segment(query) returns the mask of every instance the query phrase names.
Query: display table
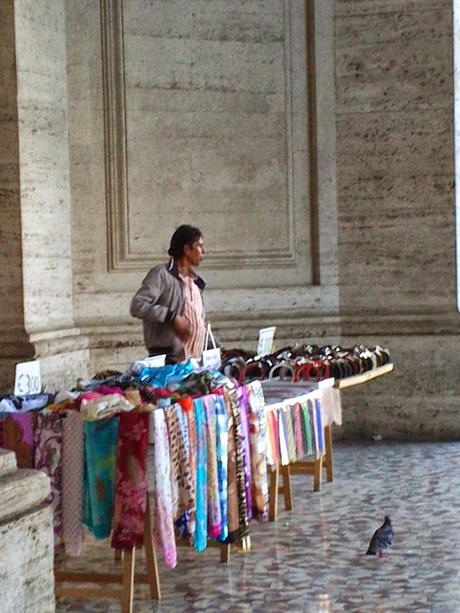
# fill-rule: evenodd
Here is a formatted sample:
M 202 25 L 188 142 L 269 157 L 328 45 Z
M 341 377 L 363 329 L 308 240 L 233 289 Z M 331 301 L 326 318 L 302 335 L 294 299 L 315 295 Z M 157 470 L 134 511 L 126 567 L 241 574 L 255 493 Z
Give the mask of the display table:
M 326 469 L 327 482 L 333 481 L 333 475 L 332 424 L 342 425 L 342 410 L 340 397 L 336 392 L 369 382 L 393 371 L 394 366 L 391 362 L 385 365 L 357 375 L 338 380 L 331 378 L 315 383 L 294 383 L 289 380 L 282 380 L 278 379 L 263 381 L 262 384 L 267 405 L 273 402 L 289 399 L 294 402 L 296 397 L 320 390 L 327 394 L 327 390 L 335 390 L 337 395 L 329 401 L 329 405 L 325 407 L 324 439 L 325 445 L 325 453 L 318 458 L 305 461 L 299 461 L 279 466 L 271 467 L 269 471 L 269 521 L 275 521 L 277 517 L 278 505 L 278 495 L 283 493 L 285 510 L 292 510 L 292 492 L 290 480 L 290 474 L 307 474 L 313 476 L 313 491 L 321 491 L 322 470 Z M 280 485 L 280 475 L 283 481 Z

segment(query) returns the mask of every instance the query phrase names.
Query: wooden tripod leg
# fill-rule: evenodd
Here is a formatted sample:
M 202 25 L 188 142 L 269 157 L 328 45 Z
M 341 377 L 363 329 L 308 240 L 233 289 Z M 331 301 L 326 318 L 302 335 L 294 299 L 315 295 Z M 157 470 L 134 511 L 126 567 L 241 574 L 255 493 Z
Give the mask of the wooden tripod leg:
M 326 464 L 326 473 L 328 482 L 333 482 L 333 462 L 332 439 L 332 425 L 327 425 L 324 429 L 325 446 Z
M 229 562 L 230 554 L 230 544 L 226 543 L 222 543 L 220 550 L 220 561 L 223 563 L 227 563 Z
M 279 467 L 278 465 L 275 467 L 270 469 L 269 499 L 269 521 L 276 521 L 277 517 L 278 503 L 279 474 Z
M 283 480 L 283 490 L 285 506 L 285 510 L 292 510 L 292 498 L 290 480 L 290 465 L 286 465 L 281 467 L 282 474 Z
M 153 534 L 150 510 L 150 504 L 147 498 L 147 503 L 144 527 L 144 545 L 146 560 L 147 572 L 149 579 L 149 586 L 150 596 L 160 601 L 161 597 L 160 583 L 156 553 L 153 541 Z
M 313 474 L 314 478 L 314 491 L 320 491 L 321 487 L 321 476 L 323 459 L 322 456 L 314 462 Z
M 122 613 L 132 613 L 133 609 L 134 578 L 135 558 L 135 547 L 124 551 L 123 560 L 123 583 L 121 599 L 122 605 Z

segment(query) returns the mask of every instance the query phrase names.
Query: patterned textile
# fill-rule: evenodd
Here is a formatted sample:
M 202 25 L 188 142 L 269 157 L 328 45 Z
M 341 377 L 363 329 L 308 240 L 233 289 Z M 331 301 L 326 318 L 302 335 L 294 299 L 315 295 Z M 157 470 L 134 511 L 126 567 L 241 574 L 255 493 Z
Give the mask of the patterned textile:
M 83 522 L 97 539 L 101 539 L 109 536 L 111 528 L 115 490 L 116 460 L 119 420 L 119 416 L 114 416 L 107 419 L 84 423 L 84 497 Z
M 281 455 L 280 434 L 279 430 L 278 409 L 271 410 L 271 412 L 272 442 L 273 440 L 273 459 L 275 464 L 279 463 L 281 459 Z M 284 436 L 282 440 L 285 440 Z
M 292 418 L 293 412 L 291 404 L 287 404 L 283 409 L 285 420 L 284 422 L 286 426 L 288 446 L 288 454 L 290 463 L 296 461 L 296 446 L 295 437 Z
M 233 433 L 234 437 L 234 451 L 238 505 L 238 531 L 237 538 L 241 540 L 249 535 L 246 490 L 244 459 L 244 452 L 242 444 L 242 431 L 240 415 L 240 408 L 237 395 L 236 390 L 226 390 L 225 397 L 229 403 L 234 423 Z
M 241 429 L 241 440 L 243 455 L 245 482 L 247 513 L 248 522 L 252 517 L 252 505 L 251 482 L 251 463 L 250 452 L 249 429 L 249 408 L 246 388 L 243 386 L 239 386 L 237 390 L 237 395 L 240 409 Z
M 173 569 L 177 563 L 177 557 L 171 501 L 170 457 L 167 427 L 163 409 L 156 409 L 152 414 L 154 444 L 149 446 L 147 465 L 148 489 L 150 496 L 150 509 L 155 540 L 157 547 L 161 549 L 166 566 Z
M 238 540 L 239 532 L 238 497 L 236 458 L 235 429 L 235 422 L 230 401 L 227 395 L 224 395 L 226 405 L 228 420 L 228 479 L 227 500 L 228 522 L 228 539 L 232 544 Z
M 267 520 L 268 516 L 269 496 L 268 491 L 267 468 L 267 426 L 265 410 L 265 402 L 262 387 L 259 381 L 255 381 L 247 385 L 248 397 L 250 412 L 249 416 L 250 422 L 251 471 L 252 481 L 251 485 L 252 489 L 252 497 L 253 513 L 256 518 L 260 520 Z
M 309 413 L 312 432 L 313 452 L 316 458 L 320 457 L 319 443 L 318 438 L 318 428 L 316 411 L 312 400 L 309 398 L 307 402 Z
M 212 538 L 216 538 L 221 534 L 222 526 L 222 520 L 219 490 L 218 469 L 216 431 L 216 419 L 215 396 L 209 395 L 202 398 L 206 414 L 207 459 L 207 482 L 208 526 L 208 537 Z
M 187 423 L 188 439 L 188 455 L 191 481 L 190 482 L 191 487 L 190 492 L 190 496 L 193 502 L 189 512 L 187 513 L 186 524 L 186 531 L 190 537 L 194 537 L 196 521 L 195 522 L 196 512 L 196 456 L 197 450 L 196 436 L 195 413 L 193 402 L 191 396 L 187 396 L 178 400 L 178 403 L 184 412 Z
M 285 465 L 289 464 L 289 453 L 288 438 L 287 425 L 286 414 L 282 406 L 276 410 L 275 414 L 277 418 L 279 439 L 280 453 L 280 461 L 281 465 Z
M 177 402 L 173 407 L 177 417 L 179 428 L 179 456 L 178 460 L 179 464 L 179 507 L 182 511 L 184 520 L 182 524 L 186 529 L 182 532 L 182 536 L 189 536 L 189 530 L 190 516 L 195 510 L 195 498 L 194 487 L 190 462 L 190 442 L 188 428 L 187 416 L 180 405 Z
M 307 456 L 311 455 L 313 452 L 313 448 L 311 426 L 309 411 L 307 402 L 305 400 L 301 405 L 301 414 L 303 434 L 303 443 L 304 455 Z
M 63 415 L 53 413 L 49 414 L 42 412 L 37 414 L 35 437 L 35 449 L 34 453 L 35 459 L 34 463 L 37 470 L 41 470 L 49 476 L 51 481 L 51 492 L 49 500 L 53 512 L 54 542 L 55 547 L 62 545 L 62 449 Z
M 171 507 L 174 521 L 183 513 L 185 509 L 179 509 L 179 445 L 180 427 L 176 412 L 172 406 L 168 406 L 164 410 L 165 415 L 169 441 L 170 465 L 171 495 Z
M 197 452 L 196 477 L 196 522 L 194 540 L 194 548 L 198 551 L 203 551 L 207 545 L 207 450 L 206 427 L 206 418 L 205 409 L 202 398 L 194 399 Z
M 273 410 L 268 408 L 265 411 L 265 416 L 267 428 L 267 435 L 266 439 L 267 443 L 267 463 L 271 466 L 276 465 L 275 456 L 275 445 L 273 427 Z
M 34 468 L 35 435 L 36 419 L 37 415 L 34 411 L 24 413 L 11 413 L 4 421 L 3 445 L 0 440 L 0 446 L 13 451 L 16 453 L 17 464 L 18 468 Z
M 228 421 L 227 410 L 224 398 L 218 394 L 214 396 L 216 416 L 216 450 L 217 456 L 218 478 L 219 495 L 221 516 L 221 531 L 218 537 L 220 541 L 225 541 L 228 536 L 228 503 L 227 499 L 228 489 Z
M 146 495 L 147 487 L 145 462 L 148 440 L 148 425 L 149 417 L 147 413 L 131 413 L 119 415 L 119 424 L 116 471 L 116 491 L 111 543 L 112 547 L 120 549 L 130 549 L 135 546 L 143 545 L 144 540 L 144 530 L 146 507 Z
M 324 441 L 324 435 L 322 415 L 321 406 L 320 400 L 315 398 L 314 403 L 316 414 L 317 423 L 318 441 L 318 446 L 320 455 L 323 455 L 325 450 Z
M 295 404 L 292 408 L 294 430 L 295 434 L 296 448 L 296 460 L 302 460 L 304 456 L 303 447 L 302 425 L 300 416 L 301 410 L 299 403 L 295 403 Z
M 63 446 L 62 495 L 63 517 L 63 540 L 66 554 L 70 556 L 80 556 L 83 537 L 82 524 L 83 480 L 83 424 L 80 414 L 74 411 L 68 411 L 63 421 Z

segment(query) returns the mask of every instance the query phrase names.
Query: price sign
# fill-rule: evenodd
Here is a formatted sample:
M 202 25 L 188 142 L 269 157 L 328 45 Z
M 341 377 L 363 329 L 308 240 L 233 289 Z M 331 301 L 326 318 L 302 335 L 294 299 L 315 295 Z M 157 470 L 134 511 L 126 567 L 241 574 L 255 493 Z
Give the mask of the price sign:
M 165 366 L 165 364 L 166 354 L 163 354 L 159 355 L 148 357 L 141 361 L 141 363 L 147 367 L 161 367 Z
M 29 362 L 17 363 L 15 371 L 15 385 L 14 392 L 15 396 L 21 397 L 41 393 L 41 379 L 40 364 L 38 360 Z
M 210 370 L 219 370 L 221 363 L 221 352 L 220 348 L 214 348 L 207 350 L 203 351 L 202 358 L 202 366 Z
M 257 349 L 257 353 L 259 356 L 263 356 L 273 352 L 274 342 L 274 338 L 276 330 L 276 326 L 264 328 L 259 330 L 258 342 Z

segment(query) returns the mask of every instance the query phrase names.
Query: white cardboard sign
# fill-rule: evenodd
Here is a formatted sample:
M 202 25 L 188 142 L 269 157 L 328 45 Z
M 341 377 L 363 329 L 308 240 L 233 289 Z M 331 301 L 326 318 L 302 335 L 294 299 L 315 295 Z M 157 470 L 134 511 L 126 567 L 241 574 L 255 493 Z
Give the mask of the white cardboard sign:
M 257 349 L 257 354 L 262 357 L 273 352 L 274 344 L 274 338 L 276 330 L 276 326 L 264 328 L 259 330 L 258 342 Z
M 158 355 L 145 358 L 140 362 L 147 367 L 161 367 L 165 366 L 165 364 L 166 354 L 160 354 L 162 355 Z
M 14 395 L 20 397 L 41 393 L 41 379 L 40 362 L 36 360 L 33 361 L 18 363 L 15 370 L 15 380 Z

